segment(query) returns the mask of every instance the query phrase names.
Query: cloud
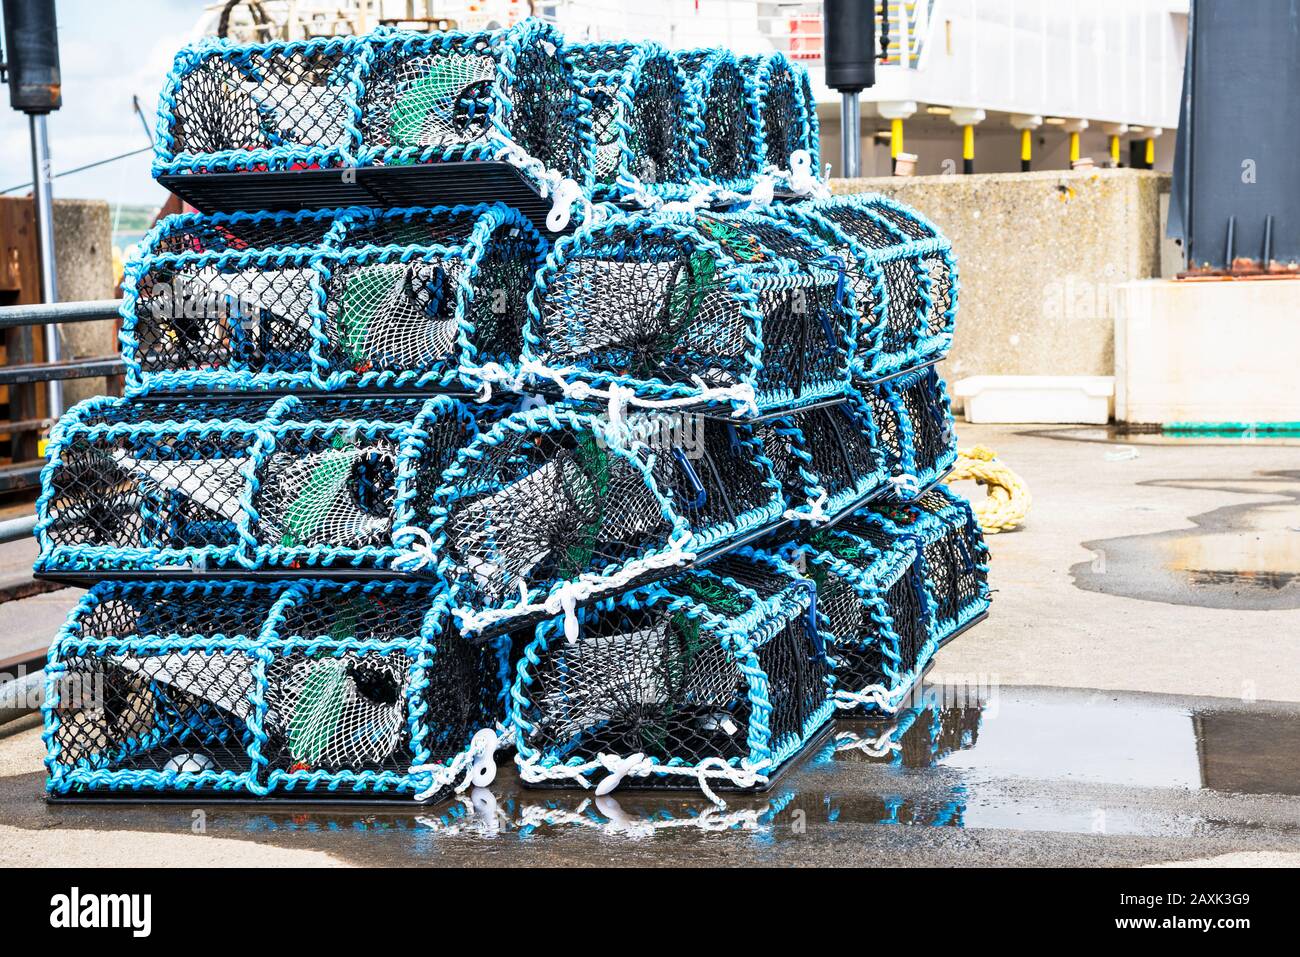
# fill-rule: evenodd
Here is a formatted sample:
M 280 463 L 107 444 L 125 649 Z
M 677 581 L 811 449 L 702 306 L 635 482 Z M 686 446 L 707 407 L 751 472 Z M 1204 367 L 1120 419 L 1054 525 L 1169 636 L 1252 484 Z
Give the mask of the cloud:
M 159 91 L 176 51 L 190 39 L 205 5 L 204 0 L 60 0 L 58 7 L 63 107 L 49 118 L 53 167 L 57 172 L 149 145 L 139 118 L 132 112 L 132 95 L 138 96 L 152 132 Z M 168 194 L 150 178 L 151 155 L 145 154 L 55 180 L 56 196 L 103 199 L 111 203 L 160 204 Z M 3 109 L 0 113 L 0 190 L 31 180 L 31 164 L 27 116 Z

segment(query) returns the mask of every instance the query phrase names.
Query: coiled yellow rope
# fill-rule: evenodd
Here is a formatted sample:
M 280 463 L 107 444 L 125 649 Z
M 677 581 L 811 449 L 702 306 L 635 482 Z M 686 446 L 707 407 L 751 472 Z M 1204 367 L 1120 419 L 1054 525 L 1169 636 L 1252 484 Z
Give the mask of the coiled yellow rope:
M 959 450 L 956 465 L 948 477 L 947 482 L 973 479 L 987 488 L 988 494 L 984 500 L 972 503 L 973 511 L 984 532 L 990 534 L 1012 530 L 1022 525 L 1032 502 L 1031 494 L 1022 479 L 1014 472 L 999 462 L 993 450 L 978 445 L 968 450 Z

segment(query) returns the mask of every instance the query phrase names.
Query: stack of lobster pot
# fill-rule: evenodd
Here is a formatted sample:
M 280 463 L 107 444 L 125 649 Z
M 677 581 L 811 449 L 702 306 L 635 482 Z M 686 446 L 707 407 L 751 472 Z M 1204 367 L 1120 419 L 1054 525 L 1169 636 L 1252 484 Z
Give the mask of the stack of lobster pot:
M 155 175 L 202 210 L 159 221 L 127 264 L 121 317 L 127 394 L 78 404 L 54 428 L 38 506 L 39 576 L 89 588 L 54 641 L 47 670 L 48 789 L 55 798 L 118 796 L 436 800 L 492 781 L 503 748 L 529 787 L 700 786 L 705 792 L 762 789 L 829 730 L 833 715 L 896 715 L 939 647 L 986 613 L 988 556 L 968 505 L 939 484 L 956 457 L 951 410 L 933 366 L 950 345 L 957 301 L 956 261 L 937 228 L 909 209 L 876 196 L 831 197 L 817 173 L 817 116 L 806 74 L 781 55 L 739 58 L 723 50 L 667 51 L 651 43 L 568 44 L 553 28 L 534 21 L 482 34 L 378 32 L 367 36 L 239 45 L 209 40 L 179 53 L 161 99 Z

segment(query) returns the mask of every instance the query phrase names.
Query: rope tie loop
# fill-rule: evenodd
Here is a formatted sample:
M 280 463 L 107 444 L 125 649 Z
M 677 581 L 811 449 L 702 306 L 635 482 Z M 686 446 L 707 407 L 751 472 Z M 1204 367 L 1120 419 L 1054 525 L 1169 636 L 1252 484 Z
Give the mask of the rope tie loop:
M 435 565 L 437 558 L 432 537 L 427 530 L 419 526 L 407 526 L 399 532 L 395 539 L 395 544 L 406 546 L 405 550 L 392 560 L 392 569 L 400 571 L 419 571 Z

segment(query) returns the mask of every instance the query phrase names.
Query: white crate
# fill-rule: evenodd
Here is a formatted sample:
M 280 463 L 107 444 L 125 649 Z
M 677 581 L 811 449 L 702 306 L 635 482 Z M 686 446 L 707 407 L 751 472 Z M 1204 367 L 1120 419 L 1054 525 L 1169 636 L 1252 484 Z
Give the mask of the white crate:
M 975 376 L 956 381 L 954 394 L 963 401 L 965 420 L 971 423 L 1038 423 L 1105 424 L 1110 420 L 1115 378 L 1108 376 L 1052 376 L 1006 375 L 1002 376 Z

